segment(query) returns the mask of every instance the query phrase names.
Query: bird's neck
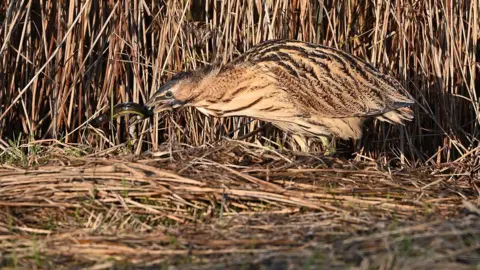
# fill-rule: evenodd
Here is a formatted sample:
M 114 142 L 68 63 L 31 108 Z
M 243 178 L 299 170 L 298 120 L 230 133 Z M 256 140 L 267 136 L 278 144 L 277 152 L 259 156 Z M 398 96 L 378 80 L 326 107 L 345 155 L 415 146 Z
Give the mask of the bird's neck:
M 244 74 L 240 70 L 227 67 L 214 67 L 207 70 L 200 70 L 197 78 L 199 78 L 192 89 L 193 95 L 188 105 L 200 108 L 208 108 L 213 106 L 214 104 L 216 108 L 222 104 L 228 105 L 231 95 L 237 91 L 240 87 L 239 82 L 242 81 Z
M 218 117 L 227 116 L 252 116 L 250 105 L 254 104 L 260 100 L 269 92 L 272 85 L 267 77 L 262 77 L 259 73 L 254 70 L 240 66 L 229 66 L 219 69 L 213 69 L 207 74 L 201 77 L 196 87 L 197 96 L 191 101 L 189 105 L 195 107 L 205 114 Z

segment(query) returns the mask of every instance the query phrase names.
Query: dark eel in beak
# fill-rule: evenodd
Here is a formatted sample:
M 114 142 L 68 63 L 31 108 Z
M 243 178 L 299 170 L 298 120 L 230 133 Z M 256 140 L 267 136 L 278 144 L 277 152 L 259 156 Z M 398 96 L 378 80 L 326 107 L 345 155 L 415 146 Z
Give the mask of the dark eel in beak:
M 105 113 L 91 120 L 90 123 L 93 127 L 99 128 L 118 117 L 123 115 L 134 114 L 140 117 L 142 120 L 153 116 L 153 110 L 152 110 L 146 106 L 137 103 L 131 102 L 124 103 L 120 103 L 115 106 L 113 111 L 113 115 L 111 115 L 111 111 L 109 110 Z

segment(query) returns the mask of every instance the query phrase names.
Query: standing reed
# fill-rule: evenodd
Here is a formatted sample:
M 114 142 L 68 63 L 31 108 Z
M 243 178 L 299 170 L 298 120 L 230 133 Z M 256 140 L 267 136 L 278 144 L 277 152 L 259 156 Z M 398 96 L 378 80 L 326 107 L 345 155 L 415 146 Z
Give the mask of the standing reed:
M 232 60 L 251 46 L 267 39 L 285 38 L 315 42 L 341 49 L 367 60 L 383 72 L 394 76 L 402 82 L 416 100 L 415 121 L 404 129 L 373 122 L 364 141 L 363 156 L 377 158 L 391 153 L 404 155 L 406 160 L 429 164 L 474 158 L 480 154 L 479 140 L 480 134 L 479 72 L 480 4 L 479 0 L 461 1 L 393 1 L 337 0 L 325 1 L 278 0 L 266 1 L 241 0 L 161 1 L 93 1 L 89 0 L 45 1 L 8 0 L 0 3 L 0 107 L 0 145 L 5 146 L 7 139 L 20 138 L 24 143 L 53 138 L 68 143 L 89 144 L 99 148 L 124 141 L 125 131 L 121 129 L 101 137 L 86 129 L 87 121 L 113 104 L 130 101 L 143 103 L 156 89 L 176 72 L 197 68 L 215 62 Z M 219 119 L 206 117 L 192 109 L 183 109 L 174 114 L 161 114 L 151 123 L 138 124 L 140 134 L 135 146 L 137 153 L 144 149 L 157 149 L 162 142 L 196 145 L 214 142 L 225 135 L 235 138 L 254 130 L 263 124 L 255 120 L 240 118 Z M 277 130 L 267 129 L 248 140 L 258 140 L 267 144 L 284 144 L 288 147 L 296 147 Z

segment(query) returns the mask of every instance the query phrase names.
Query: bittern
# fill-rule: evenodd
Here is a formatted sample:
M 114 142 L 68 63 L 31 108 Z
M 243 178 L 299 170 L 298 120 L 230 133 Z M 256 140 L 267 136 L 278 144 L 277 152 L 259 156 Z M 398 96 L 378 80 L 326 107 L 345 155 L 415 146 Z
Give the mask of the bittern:
M 144 105 L 155 113 L 170 109 L 188 106 L 194 107 L 206 115 L 217 117 L 244 116 L 270 122 L 281 130 L 289 132 L 304 141 L 308 138 L 319 138 L 329 151 L 335 151 L 330 146 L 330 138 L 335 137 L 343 139 L 359 139 L 362 135 L 362 127 L 366 119 L 374 118 L 394 124 L 401 124 L 414 118 L 410 107 L 413 103 L 408 93 L 396 79 L 382 73 L 363 60 L 338 49 L 306 42 L 287 40 L 271 40 L 256 45 L 228 64 L 210 66 L 193 71 L 179 73 L 157 90 Z

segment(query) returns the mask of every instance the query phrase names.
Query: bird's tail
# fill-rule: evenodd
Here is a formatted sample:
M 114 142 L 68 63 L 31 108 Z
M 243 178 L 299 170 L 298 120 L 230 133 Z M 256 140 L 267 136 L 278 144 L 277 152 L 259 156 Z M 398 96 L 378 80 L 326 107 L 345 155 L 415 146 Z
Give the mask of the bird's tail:
M 390 111 L 381 115 L 376 117 L 377 119 L 393 124 L 399 124 L 404 125 L 404 121 L 409 121 L 413 120 L 414 116 L 413 115 L 413 111 L 408 107 L 403 107 L 392 111 Z

